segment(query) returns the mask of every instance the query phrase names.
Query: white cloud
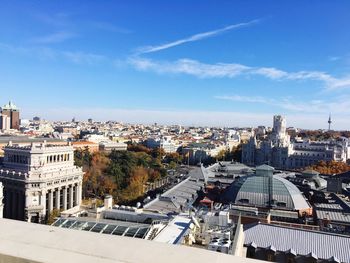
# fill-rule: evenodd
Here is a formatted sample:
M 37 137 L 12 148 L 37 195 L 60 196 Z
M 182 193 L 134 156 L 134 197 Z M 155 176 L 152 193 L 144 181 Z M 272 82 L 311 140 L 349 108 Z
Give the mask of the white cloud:
M 328 60 L 333 62 L 336 61 L 340 60 L 340 57 L 336 56 L 332 56 L 328 57 Z
M 272 100 L 267 98 L 261 97 L 247 96 L 234 95 L 230 96 L 215 96 L 214 98 L 222 100 L 227 100 L 237 102 L 242 102 L 255 103 L 272 104 L 275 102 Z
M 197 41 L 211 37 L 212 37 L 230 30 L 237 29 L 242 27 L 246 27 L 257 23 L 261 20 L 256 19 L 248 22 L 235 24 L 227 26 L 223 28 L 218 29 L 206 32 L 195 34 L 189 37 L 171 42 L 166 43 L 164 44 L 153 46 L 148 46 L 142 47 L 137 49 L 137 53 L 139 54 L 156 52 L 162 50 L 170 48 L 181 45 L 187 43 Z
M 128 34 L 132 32 L 131 31 L 125 28 L 117 26 L 113 24 L 108 22 L 96 21 L 92 21 L 88 23 L 88 24 L 93 27 L 100 30 L 107 31 L 111 32 L 116 33 Z
M 62 51 L 61 53 L 65 58 L 74 63 L 78 64 L 93 65 L 98 64 L 107 60 L 106 56 L 83 52 L 79 51 L 75 52 L 69 51 Z
M 22 56 L 33 57 L 40 60 L 55 60 L 59 59 L 67 61 L 72 63 L 84 65 L 93 65 L 100 64 L 103 62 L 108 62 L 112 63 L 106 56 L 98 54 L 85 52 L 81 51 L 64 51 L 46 47 L 25 47 L 9 45 L 4 43 L 0 43 L 0 51 L 2 50 L 13 53 L 13 54 Z
M 31 41 L 31 42 L 41 44 L 47 44 L 58 43 L 63 42 L 69 39 L 71 39 L 77 36 L 78 35 L 69 32 L 61 31 L 62 32 L 58 32 L 51 34 L 39 37 L 33 38 Z
M 212 64 L 202 63 L 198 61 L 189 59 L 181 59 L 174 61 L 160 61 L 134 56 L 127 61 L 138 70 L 147 71 L 153 71 L 159 73 L 186 74 L 201 78 L 233 78 L 241 75 L 260 76 L 273 80 L 293 80 L 300 81 L 305 80 L 318 81 L 324 83 L 324 87 L 328 90 L 350 88 L 350 77 L 338 78 L 332 76 L 324 72 L 316 71 L 305 71 L 289 72 L 270 67 L 253 67 L 235 63 L 220 63 Z
M 129 58 L 128 62 L 136 68 L 140 70 L 147 71 L 153 71 L 159 73 L 172 73 L 176 74 L 181 73 L 191 75 L 202 78 L 223 77 L 234 77 L 242 74 L 250 69 L 249 67 L 239 64 L 226 64 L 222 63 L 212 64 L 207 64 L 201 63 L 197 61 L 189 59 L 182 59 L 172 62 L 167 62 L 157 61 L 149 59 L 137 57 Z
M 236 102 L 253 103 L 257 103 L 264 104 L 276 107 L 284 110 L 290 112 L 301 112 L 309 114 L 311 113 L 315 114 L 326 114 L 330 112 L 337 114 L 346 114 L 350 115 L 350 96 L 344 96 L 338 97 L 325 101 L 321 100 L 299 101 L 297 99 L 289 97 L 290 98 L 285 98 L 275 99 L 263 97 L 245 96 L 236 95 L 230 96 L 225 95 L 223 96 L 214 96 L 215 99 L 226 100 Z

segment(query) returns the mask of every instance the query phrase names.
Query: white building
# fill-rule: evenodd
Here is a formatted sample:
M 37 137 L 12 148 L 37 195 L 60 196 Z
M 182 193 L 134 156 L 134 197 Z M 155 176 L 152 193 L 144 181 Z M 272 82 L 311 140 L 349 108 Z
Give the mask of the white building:
M 290 169 L 307 167 L 322 160 L 327 161 L 337 161 L 346 162 L 349 158 L 349 140 L 345 138 L 341 140 L 315 141 L 296 139 L 292 141 L 286 131 L 286 121 L 284 117 L 280 116 L 274 116 L 272 134 L 265 140 L 258 141 L 253 135 L 248 142 L 242 146 L 242 161 L 244 164 L 253 165 L 270 164 L 271 166 L 283 169 Z
M 4 160 L 3 165 L 0 169 L 0 180 L 3 184 L 4 188 L 4 217 L 13 219 L 24 220 L 34 222 L 41 222 L 45 221 L 53 209 L 64 210 L 80 205 L 82 193 L 82 182 L 83 174 L 82 169 L 74 166 L 74 151 L 72 145 L 60 146 L 47 144 L 46 142 L 38 144 L 33 143 L 27 146 L 12 145 L 11 141 L 4 149 Z
M 100 134 L 89 134 L 85 136 L 84 137 L 83 139 L 90 142 L 99 143 L 105 141 L 109 141 L 109 138 L 104 135 Z
M 126 151 L 127 149 L 127 144 L 123 142 L 122 142 L 104 141 L 99 143 L 99 149 L 100 151 L 111 152 L 112 150 L 119 151 Z
M 227 148 L 231 151 L 234 148 L 232 147 L 236 147 L 241 143 L 241 139 L 238 131 L 234 130 L 229 130 L 226 136 L 225 140 Z
M 11 124 L 10 120 L 12 119 L 6 115 L 4 115 L 0 113 L 0 130 L 5 131 L 6 131 L 10 130 L 10 126 Z
M 178 147 L 173 141 L 171 136 L 161 136 L 158 138 L 148 138 L 145 142 L 146 146 L 149 148 L 162 148 L 167 153 L 172 153 L 177 151 Z

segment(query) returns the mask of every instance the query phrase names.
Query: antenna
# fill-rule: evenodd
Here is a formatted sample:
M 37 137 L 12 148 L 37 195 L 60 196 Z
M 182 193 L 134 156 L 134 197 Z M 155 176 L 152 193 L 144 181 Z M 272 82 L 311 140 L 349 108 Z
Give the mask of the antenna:
M 332 130 L 331 129 L 331 125 L 332 121 L 331 118 L 331 114 L 329 114 L 328 125 L 328 131 Z

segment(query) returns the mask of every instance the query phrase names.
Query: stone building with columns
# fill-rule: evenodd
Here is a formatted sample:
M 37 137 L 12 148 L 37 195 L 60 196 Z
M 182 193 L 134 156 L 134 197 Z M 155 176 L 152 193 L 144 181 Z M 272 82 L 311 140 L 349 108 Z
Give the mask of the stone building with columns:
M 15 145 L 10 142 L 4 149 L 4 157 L 3 164 L 0 168 L 0 180 L 4 187 L 4 217 L 8 218 L 33 222 L 45 222 L 49 215 L 53 209 L 66 210 L 81 205 L 83 170 L 74 165 L 74 149 L 70 144 L 59 146 L 46 143 L 33 143 L 27 146 L 21 146 Z

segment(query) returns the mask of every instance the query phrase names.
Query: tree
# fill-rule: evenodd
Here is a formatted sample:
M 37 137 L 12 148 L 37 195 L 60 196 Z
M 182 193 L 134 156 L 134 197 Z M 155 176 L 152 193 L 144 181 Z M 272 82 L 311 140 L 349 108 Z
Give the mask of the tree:
M 138 152 L 143 152 L 149 154 L 150 154 L 152 150 L 151 149 L 146 147 L 146 146 L 139 144 L 129 144 L 127 149 L 129 150 L 127 151 Z
M 308 167 L 305 169 L 311 169 L 316 171 L 322 174 L 329 175 L 337 174 L 342 173 L 349 171 L 350 171 L 350 166 L 347 164 L 343 162 L 331 161 L 325 162 L 327 161 L 320 161 L 315 164 Z
M 50 213 L 48 217 L 47 223 L 48 225 L 52 225 L 55 222 L 56 218 L 60 216 L 60 210 L 56 209 L 53 209 Z
M 80 149 L 74 151 L 74 161 L 76 166 L 83 167 L 83 169 L 87 169 L 91 164 L 92 158 L 92 156 L 87 146 L 86 148 L 85 146 L 84 150 Z
M 161 175 L 159 171 L 158 170 L 150 169 L 148 171 L 149 181 L 153 182 L 160 179 L 161 177 Z
M 77 160 L 83 163 L 89 163 L 89 165 L 84 169 L 85 173 L 83 181 L 83 192 L 85 197 L 91 197 L 102 198 L 106 193 L 111 194 L 117 199 L 129 202 L 133 201 L 143 195 L 144 184 L 148 182 L 153 182 L 167 175 L 167 172 L 162 163 L 164 151 L 161 149 L 152 150 L 152 154 L 147 152 L 144 147 L 132 146 L 134 151 L 112 151 L 109 155 L 99 152 L 92 154 L 90 159 L 86 154 L 84 159 L 84 151 L 77 151 Z M 171 155 L 171 161 L 179 158 L 178 154 Z M 176 163 L 170 161 L 170 166 L 176 166 Z
M 173 161 L 170 162 L 168 167 L 170 168 L 168 169 L 176 169 L 177 165 L 178 164 Z
M 181 163 L 183 158 L 178 152 L 173 152 L 175 153 L 170 153 L 166 154 L 165 158 L 164 159 L 165 162 L 171 164 L 169 163 L 173 162 L 177 164 Z
M 220 160 L 224 160 L 226 155 L 226 151 L 223 149 L 224 150 L 220 150 L 216 157 L 216 159 L 220 161 Z
M 130 179 L 128 187 L 125 189 L 124 194 L 123 196 L 124 200 L 128 201 L 133 200 L 143 195 L 144 184 L 148 181 L 148 174 L 146 169 L 142 167 L 136 167 L 134 170 Z

